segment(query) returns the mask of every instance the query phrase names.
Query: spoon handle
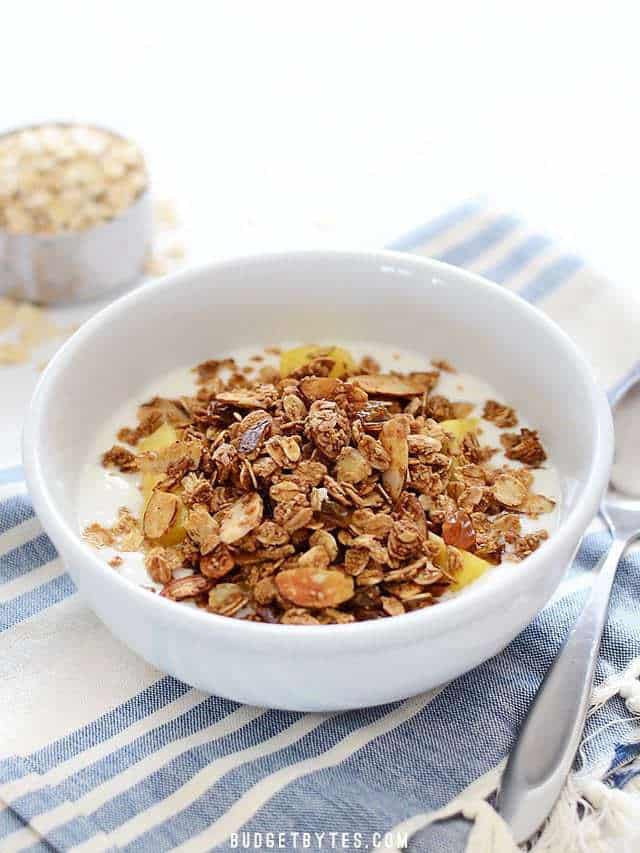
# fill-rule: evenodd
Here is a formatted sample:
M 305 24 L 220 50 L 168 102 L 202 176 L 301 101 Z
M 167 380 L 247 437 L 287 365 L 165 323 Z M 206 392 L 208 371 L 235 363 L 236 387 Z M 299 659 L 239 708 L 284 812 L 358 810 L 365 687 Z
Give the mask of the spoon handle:
M 611 590 L 618 563 L 628 543 L 626 539 L 615 538 L 598 565 L 588 601 L 545 676 L 512 749 L 503 775 L 498 800 L 498 811 L 508 824 L 517 843 L 522 843 L 536 831 L 551 811 L 561 791 L 575 758 L 586 718 L 600 643 L 606 621 Z

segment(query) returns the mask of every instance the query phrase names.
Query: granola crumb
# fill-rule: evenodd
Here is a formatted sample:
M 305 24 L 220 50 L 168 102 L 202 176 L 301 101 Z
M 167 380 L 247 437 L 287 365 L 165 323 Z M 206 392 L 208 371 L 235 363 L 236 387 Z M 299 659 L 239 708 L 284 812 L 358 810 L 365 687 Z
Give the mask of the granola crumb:
M 453 373 L 457 373 L 456 369 L 450 362 L 445 359 L 432 359 L 431 364 L 437 369 L 446 372 Z
M 159 198 L 154 201 L 153 206 L 153 213 L 154 225 L 159 228 L 175 229 L 178 224 L 178 217 L 175 203 L 172 200 Z
M 112 448 L 104 453 L 101 459 L 102 466 L 106 468 L 113 467 L 124 473 L 130 473 L 138 470 L 138 464 L 136 455 L 128 449 L 115 444 Z
M 483 418 L 492 422 L 501 428 L 505 428 L 517 426 L 518 420 L 515 410 L 511 407 L 493 400 L 488 400 L 485 404 L 483 412 Z
M 505 450 L 505 455 L 508 459 L 515 460 L 532 467 L 538 467 L 547 459 L 547 455 L 540 441 L 537 431 L 522 428 L 519 434 L 513 433 L 506 433 L 501 436 L 501 442 Z
M 114 536 L 111 530 L 96 522 L 85 528 L 82 535 L 86 542 L 94 547 L 99 549 L 110 546 L 114 543 Z

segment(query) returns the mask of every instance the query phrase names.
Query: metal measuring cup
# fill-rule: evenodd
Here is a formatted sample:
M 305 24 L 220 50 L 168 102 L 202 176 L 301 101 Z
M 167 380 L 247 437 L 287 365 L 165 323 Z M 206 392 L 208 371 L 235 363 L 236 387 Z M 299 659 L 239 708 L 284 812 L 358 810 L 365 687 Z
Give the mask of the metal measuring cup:
M 152 207 L 148 185 L 129 207 L 111 219 L 86 229 L 48 234 L 28 233 L 10 233 L 0 227 L 0 294 L 39 303 L 48 304 L 98 298 L 108 291 L 133 283 L 141 274 L 151 246 L 152 230 Z M 47 122 L 46 126 L 73 126 L 66 122 Z M 8 131 L 1 136 L 7 136 L 30 127 L 23 127 Z

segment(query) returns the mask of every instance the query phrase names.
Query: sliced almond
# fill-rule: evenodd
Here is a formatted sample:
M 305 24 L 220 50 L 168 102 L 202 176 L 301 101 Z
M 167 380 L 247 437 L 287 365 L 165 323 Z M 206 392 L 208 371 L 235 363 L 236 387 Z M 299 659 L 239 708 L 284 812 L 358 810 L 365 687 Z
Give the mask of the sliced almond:
M 299 386 L 300 390 L 307 400 L 312 401 L 320 399 L 330 399 L 334 397 L 337 391 L 341 388 L 343 384 L 339 379 L 328 377 L 322 377 L 310 376 L 301 380 Z
M 156 539 L 162 537 L 169 529 L 175 520 L 178 512 L 179 504 L 178 498 L 174 495 L 170 493 L 156 490 L 152 493 L 144 513 L 143 522 L 143 530 L 146 537 L 150 539 Z
M 237 541 L 259 525 L 262 520 L 263 512 L 263 502 L 259 493 L 255 492 L 244 496 L 235 503 L 226 514 L 221 524 L 220 531 L 220 540 L 227 545 Z
M 354 592 L 354 583 L 352 578 L 337 570 L 316 568 L 312 566 L 304 566 L 280 572 L 274 579 L 279 592 L 282 596 L 300 607 L 313 608 L 320 608 L 336 606 L 350 599 Z
M 496 500 L 504 506 L 511 508 L 520 507 L 524 501 L 527 495 L 525 486 L 515 477 L 504 473 L 496 478 L 493 488 L 493 494 Z
M 421 374 L 410 377 L 401 377 L 390 374 L 366 374 L 353 377 L 349 380 L 371 395 L 380 395 L 384 397 L 407 397 L 420 395 L 429 390 L 432 384 L 428 379 L 429 374 Z
M 382 474 L 382 482 L 385 489 L 392 501 L 397 501 L 403 489 L 407 474 L 408 466 L 408 445 L 407 438 L 409 434 L 409 429 L 406 417 L 402 416 L 397 416 L 392 418 L 383 425 L 380 435 L 381 444 L 390 457 L 390 465 Z

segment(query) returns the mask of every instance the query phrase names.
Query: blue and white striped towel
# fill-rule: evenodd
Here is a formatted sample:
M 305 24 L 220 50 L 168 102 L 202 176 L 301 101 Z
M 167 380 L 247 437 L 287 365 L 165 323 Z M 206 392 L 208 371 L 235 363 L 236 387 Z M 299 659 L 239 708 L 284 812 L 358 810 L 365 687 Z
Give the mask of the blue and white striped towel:
M 356 712 L 318 715 L 262 710 L 207 696 L 152 669 L 119 644 L 80 601 L 53 548 L 34 517 L 18 468 L 0 474 L 0 850 L 59 850 L 202 851 L 216 849 L 367 849 L 379 842 L 376 834 L 395 829 L 393 844 L 401 846 L 405 834 L 413 833 L 411 850 L 455 852 L 465 849 L 470 824 L 458 818 L 424 828 L 425 814 L 446 806 L 477 818 L 468 847 L 481 851 L 514 849 L 494 813 L 481 802 L 495 788 L 502 762 L 541 678 L 578 611 L 590 570 L 607 544 L 605 534 L 595 526 L 586 537 L 560 596 L 500 655 L 443 688 L 406 701 Z M 514 219 L 470 202 L 394 244 L 394 248 L 423 253 L 479 272 L 542 306 L 589 353 L 604 384 L 611 385 L 637 358 L 640 306 L 540 236 L 528 232 Z M 583 748 L 583 769 L 570 782 L 537 850 L 639 850 L 640 742 L 640 560 L 631 554 L 622 565 L 598 671 L 598 689 Z

